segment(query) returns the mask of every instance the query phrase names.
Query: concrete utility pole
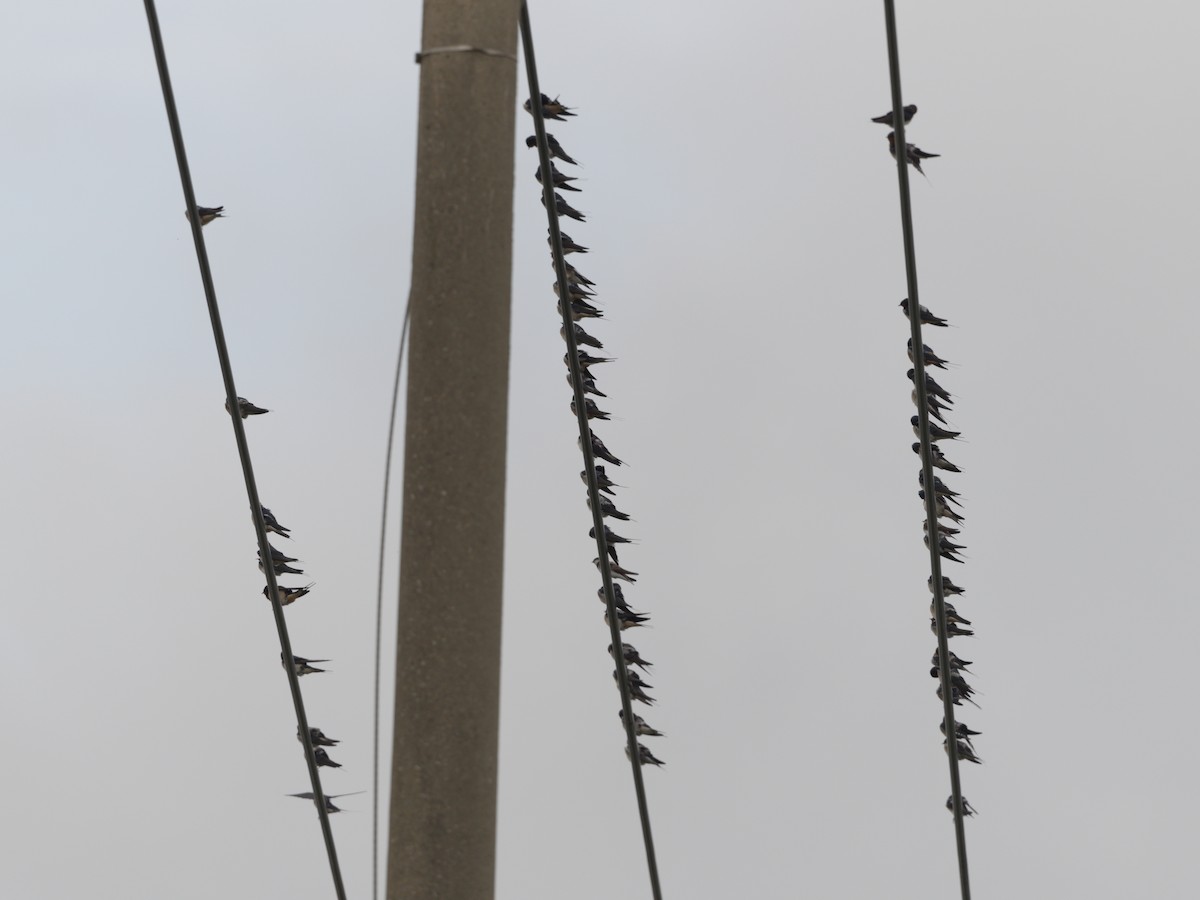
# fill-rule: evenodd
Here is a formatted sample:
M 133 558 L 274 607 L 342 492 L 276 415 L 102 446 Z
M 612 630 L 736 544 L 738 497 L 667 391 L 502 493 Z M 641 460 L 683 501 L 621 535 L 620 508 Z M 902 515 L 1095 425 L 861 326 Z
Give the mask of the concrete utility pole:
M 501 617 L 510 311 L 514 128 L 516 109 L 516 46 L 520 0 L 425 0 L 421 66 L 398 636 L 387 890 L 388 900 L 487 900 L 494 892 Z

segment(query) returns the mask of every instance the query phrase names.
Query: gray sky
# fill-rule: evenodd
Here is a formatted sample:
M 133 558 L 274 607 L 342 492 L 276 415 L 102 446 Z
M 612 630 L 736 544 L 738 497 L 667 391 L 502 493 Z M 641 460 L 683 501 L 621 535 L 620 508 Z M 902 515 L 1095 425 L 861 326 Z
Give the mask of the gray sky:
M 652 661 L 663 770 L 646 772 L 666 894 L 678 898 L 891 897 L 934 900 L 958 895 L 934 686 L 906 368 L 903 270 L 894 169 L 876 116 L 890 105 L 881 4 L 668 2 L 619 6 L 562 0 L 532 8 L 543 85 L 581 112 L 554 134 L 580 160 L 586 225 L 571 225 L 608 317 L 596 330 L 619 359 L 602 379 L 616 421 L 596 430 L 629 465 L 618 474 L 638 545 L 621 558 L 644 576 L 627 594 L 654 622 L 633 640 Z M 953 419 L 970 442 L 945 449 L 965 471 L 967 565 L 947 565 L 980 636 L 953 644 L 975 667 L 982 711 L 964 710 L 986 765 L 964 769 L 975 896 L 1192 897 L 1199 730 L 1179 715 L 1179 698 L 1195 680 L 1196 408 L 1200 314 L 1194 301 L 1196 10 L 1192 5 L 901 4 L 904 98 L 921 106 L 909 139 L 939 154 L 913 182 L 922 301 L 957 325 L 926 339 L 959 367 L 939 379 L 961 397 Z M 15 6 L 0 33 L 5 215 L 2 220 L 5 592 L 0 673 L 10 811 L 0 826 L 0 886 L 21 900 L 332 896 L 311 809 L 282 795 L 308 788 L 246 507 L 141 4 L 74 2 Z M 311 721 L 342 741 L 327 791 L 369 789 L 375 560 L 387 402 L 409 268 L 419 4 L 253 4 L 214 0 L 160 8 L 198 199 L 229 210 L 206 234 L 240 393 L 274 411 L 248 425 L 263 498 L 287 525 L 317 590 L 287 613 L 297 653 L 332 658 L 331 673 L 303 681 Z M 648 895 L 599 603 L 532 153 L 518 148 L 498 873 L 501 900 L 591 900 Z M 360 795 L 333 821 L 350 894 L 370 893 L 370 799 Z

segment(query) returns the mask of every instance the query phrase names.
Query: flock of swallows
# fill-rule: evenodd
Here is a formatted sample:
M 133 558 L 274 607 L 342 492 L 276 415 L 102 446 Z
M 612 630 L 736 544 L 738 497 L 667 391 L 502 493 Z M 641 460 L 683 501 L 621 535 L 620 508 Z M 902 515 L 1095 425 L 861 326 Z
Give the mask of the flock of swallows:
M 341 768 L 341 764 L 331 759 L 326 748 L 336 746 L 340 741 L 327 737 L 320 728 L 310 727 L 309 732 L 317 767 Z M 299 559 L 287 555 L 268 543 L 272 568 L 276 577 L 292 574 L 303 575 L 303 571 L 290 566 Z M 310 592 L 315 583 L 311 583 L 303 587 L 288 587 L 276 585 L 280 606 L 289 605 Z M 279 522 L 269 508 L 261 505 L 260 509 L 266 532 L 290 539 L 290 529 Z M 292 665 L 297 676 L 326 672 L 314 664 L 330 661 L 325 659 L 310 659 L 293 655 Z M 242 397 L 238 397 L 238 413 L 243 420 L 251 416 L 267 414 L 269 410 L 260 407 Z M 214 208 L 197 207 L 202 225 L 220 216 L 223 207 Z M 326 812 L 333 813 L 341 811 L 331 800 L 351 794 L 325 795 Z M 312 791 L 288 795 L 304 799 L 315 799 Z M 260 549 L 258 556 L 258 569 L 266 574 Z M 270 599 L 269 586 L 264 586 L 263 597 Z M 302 733 L 298 725 L 297 740 L 303 744 Z M 287 669 L 286 656 L 281 653 L 281 664 Z M 230 411 L 226 400 L 226 412 Z
M 905 152 L 906 161 L 926 178 L 920 163 L 923 159 L 940 157 L 940 154 L 926 152 L 906 141 Z M 906 127 L 917 112 L 917 105 L 908 105 L 902 108 L 903 122 Z M 890 111 L 880 116 L 876 117 L 870 121 L 892 127 L 894 122 L 893 112 Z M 896 155 L 896 145 L 895 132 L 891 131 L 887 136 L 890 152 L 894 159 Z
M 564 302 L 569 303 L 585 395 L 606 398 L 598 388 L 590 367 L 613 361 L 611 357 L 592 356 L 583 346 L 603 351 L 603 344 L 584 330 L 579 320 L 603 318 L 603 312 L 591 303 L 595 296 L 595 283 L 580 273 L 568 261 L 566 265 L 568 298 L 562 298 L 556 277 L 553 287 L 561 317 Z M 626 602 L 621 585 L 615 583 L 616 579 L 634 584 L 638 573 L 620 566 L 617 545 L 633 542 L 611 530 L 606 523 L 604 530 L 612 574 L 616 616 L 621 631 L 644 625 L 650 616 L 635 612 Z M 635 646 L 622 642 L 623 659 L 619 664 L 625 667 L 631 698 L 650 706 L 655 700 L 646 691 L 652 688 L 633 667 L 640 667 L 643 673 L 653 664 L 643 658 Z M 561 173 L 551 161 L 549 173 L 554 189 L 555 214 L 584 222 L 584 215 L 568 203 L 558 191 L 579 192 L 571 183 L 578 178 Z M 601 494 L 597 494 L 601 517 L 627 521 L 631 518 L 617 508 L 612 498 L 617 485 L 608 478 L 605 465 L 595 465 L 595 474 Z M 540 94 L 543 119 L 563 121 L 576 114 L 557 99 Z M 615 466 L 623 464 L 588 427 L 593 457 Z M 562 147 L 552 134 L 546 134 L 550 157 L 572 165 L 579 165 Z M 609 420 L 611 415 L 599 408 L 591 396 L 584 399 L 587 420 Z M 640 716 L 634 715 L 634 732 L 639 736 L 663 736 Z M 565 233 L 560 232 L 563 254 L 586 253 L 589 249 L 578 244 Z M 638 742 L 639 765 L 664 765 L 646 746 Z M 564 363 L 568 366 L 567 383 L 572 385 L 569 355 L 564 355 Z M 526 138 L 526 147 L 537 147 L 536 134 Z M 534 175 L 540 185 L 544 181 L 540 164 Z M 597 592 L 602 603 L 607 603 L 603 586 Z M 598 570 L 602 570 L 603 561 L 597 556 L 593 561 Z M 523 104 L 526 111 L 533 115 L 531 99 Z M 574 397 L 569 405 L 572 414 L 578 416 Z M 581 480 L 587 485 L 587 470 L 580 472 Z M 619 686 L 619 672 L 614 668 L 613 677 Z M 616 658 L 614 646 L 610 644 L 607 651 Z M 549 240 L 553 265 L 553 236 Z M 588 534 L 594 540 L 596 536 L 594 526 Z M 589 494 L 587 503 L 590 509 L 593 501 Z M 607 608 L 603 620 L 609 625 Z M 623 724 L 624 709 L 618 712 Z M 566 340 L 565 325 L 560 334 Z

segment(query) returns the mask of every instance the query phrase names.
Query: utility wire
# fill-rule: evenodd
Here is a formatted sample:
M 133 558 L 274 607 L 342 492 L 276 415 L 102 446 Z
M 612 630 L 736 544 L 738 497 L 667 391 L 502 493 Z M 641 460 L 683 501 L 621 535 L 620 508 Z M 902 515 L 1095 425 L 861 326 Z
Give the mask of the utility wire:
M 373 770 L 372 882 L 372 897 L 376 898 L 378 894 L 379 783 L 380 769 L 380 739 L 381 631 L 386 548 L 386 537 L 391 469 L 400 384 L 411 309 L 411 287 L 406 301 L 394 380 L 389 423 L 381 504 L 382 508 L 381 519 L 375 631 L 375 648 Z
M 275 619 L 286 671 L 297 719 L 336 894 L 339 900 L 346 900 L 346 896 L 311 738 L 310 730 L 294 665 L 290 665 L 293 655 L 273 567 L 269 562 L 272 558 L 242 419 L 239 413 L 238 399 L 199 217 L 178 114 L 172 89 L 161 31 L 154 0 L 144 0 L 147 20 L 191 228 L 221 371 L 227 395 L 226 405 L 233 428 L 271 604 Z
M 629 682 L 617 612 L 591 438 L 591 428 L 587 417 L 585 395 L 571 310 L 571 300 L 556 206 L 553 172 L 542 107 L 528 6 L 522 1 L 519 21 L 530 97 L 530 111 L 533 117 L 542 178 L 543 204 L 546 210 L 556 273 L 573 393 L 595 536 L 614 658 L 617 671 L 628 750 L 644 842 L 651 889 L 654 900 L 661 900 L 662 896 L 639 750 Z
M 894 0 L 884 0 L 890 78 L 901 215 L 914 369 L 914 379 L 917 395 L 922 468 L 926 510 L 926 531 L 930 554 L 938 648 L 939 673 L 942 695 L 959 873 L 962 900 L 970 900 L 970 887 L 953 697 L 944 592 L 943 588 L 933 458 L 931 450 L 930 423 L 924 357 L 909 179 Z

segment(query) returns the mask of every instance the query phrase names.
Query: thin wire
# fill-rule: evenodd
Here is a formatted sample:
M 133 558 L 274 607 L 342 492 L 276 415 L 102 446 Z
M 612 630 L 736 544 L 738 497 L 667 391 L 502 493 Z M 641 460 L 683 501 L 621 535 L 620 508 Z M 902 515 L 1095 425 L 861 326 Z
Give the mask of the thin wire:
M 291 660 L 293 655 L 273 567 L 267 564 L 271 557 L 266 530 L 242 419 L 236 412 L 239 408 L 237 394 L 200 222 L 178 114 L 171 85 L 162 36 L 154 0 L 144 0 L 148 24 L 184 195 L 196 250 L 219 362 L 227 396 L 226 401 L 242 468 L 260 553 L 284 660 Z M 339 900 L 346 898 L 329 819 L 298 679 L 294 665 L 284 665 L 287 675 L 325 844 L 335 890 Z
M 391 469 L 400 384 L 411 309 L 411 288 L 406 301 L 394 379 L 383 480 L 375 633 L 374 723 L 372 863 L 372 895 L 375 899 L 378 894 L 378 870 L 380 743 L 381 631 L 386 549 L 386 532 Z
M 913 227 L 902 97 L 894 0 L 884 0 L 896 152 L 912 346 L 926 511 L 926 531 L 930 554 L 938 648 L 939 673 L 942 695 L 951 787 L 951 792 L 962 900 L 970 900 L 970 887 L 954 709 L 944 592 L 942 581 L 936 498 L 925 370 Z
M 530 97 L 530 111 L 533 115 L 543 187 L 543 203 L 546 209 L 558 286 L 577 419 L 596 543 L 598 551 L 612 647 L 618 678 L 628 750 L 644 842 L 653 900 L 661 900 L 662 896 L 638 744 L 628 676 L 628 667 L 624 662 L 623 644 L 616 612 L 615 598 L 591 439 L 591 430 L 587 415 L 581 367 L 579 363 L 561 235 L 556 208 L 550 153 L 545 129 L 529 13 L 526 1 L 521 3 L 520 26 Z

